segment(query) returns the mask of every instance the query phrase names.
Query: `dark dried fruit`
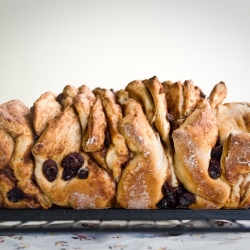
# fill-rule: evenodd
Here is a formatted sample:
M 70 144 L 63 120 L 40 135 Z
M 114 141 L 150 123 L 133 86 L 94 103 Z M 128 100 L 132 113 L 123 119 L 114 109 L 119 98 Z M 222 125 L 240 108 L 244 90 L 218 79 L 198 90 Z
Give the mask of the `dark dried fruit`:
M 89 175 L 89 171 L 88 167 L 83 167 L 81 168 L 80 168 L 77 174 L 78 178 L 83 179 L 87 179 Z
M 82 166 L 84 164 L 84 160 L 83 156 L 79 153 L 78 152 L 74 152 L 67 155 L 62 161 L 62 167 L 64 167 L 64 169 L 62 177 L 63 180 L 67 181 L 73 178 L 77 175 L 79 170 Z
M 182 194 L 187 193 L 187 190 L 185 189 L 181 186 L 178 186 L 173 189 L 173 193 L 175 197 L 177 204 L 179 204 L 179 199 Z
M 42 170 L 44 175 L 49 182 L 53 182 L 56 178 L 58 173 L 58 167 L 55 161 L 54 161 L 50 159 L 49 159 L 47 160 L 43 163 L 43 165 Z
M 6 197 L 7 197 L 9 201 L 14 202 L 18 202 L 24 199 L 24 194 L 21 190 L 17 188 L 15 188 L 11 189 L 7 194 Z
M 64 158 L 62 161 L 62 166 L 65 168 L 79 168 L 83 165 L 84 161 L 84 160 L 83 156 L 79 153 L 78 152 L 74 152 L 69 154 L 65 157 Z
M 79 168 L 70 168 L 66 167 L 63 172 L 62 179 L 65 181 L 67 181 L 73 178 L 77 175 Z
M 214 159 L 210 160 L 208 171 L 209 175 L 212 179 L 216 179 L 220 177 L 222 171 L 221 168 L 220 163 L 216 160 L 212 160 Z
M 216 146 L 212 149 L 211 154 L 211 159 L 213 159 L 219 161 L 220 161 L 220 160 L 222 153 L 223 147 L 221 146 Z
M 162 187 L 162 191 L 164 196 L 167 196 L 173 192 L 173 190 L 169 183 L 167 182 L 166 181 Z
M 185 193 L 181 195 L 179 199 L 179 203 L 180 203 L 179 205 L 184 208 L 186 208 L 190 205 L 195 203 L 196 202 L 196 198 L 195 197 L 192 193 Z
M 63 101 L 64 97 L 63 93 L 61 93 L 56 97 L 56 101 L 61 104 L 62 104 L 62 99 Z
M 174 208 L 176 204 L 175 205 L 175 200 L 173 204 L 173 200 L 168 200 L 170 199 L 163 197 L 165 198 L 163 198 L 158 202 L 156 206 L 160 209 L 167 209 Z
M 166 118 L 169 123 L 172 124 L 174 123 L 174 118 L 172 114 L 168 113 L 167 112 Z
M 166 208 L 174 208 L 176 205 L 176 197 L 174 191 L 174 190 L 170 185 L 168 182 L 165 182 L 162 188 L 162 191 L 164 196 L 164 200 L 163 203 L 165 204 L 161 206 L 164 206 Z
M 206 96 L 201 90 L 200 93 L 200 98 L 201 98 L 205 99 L 206 97 Z

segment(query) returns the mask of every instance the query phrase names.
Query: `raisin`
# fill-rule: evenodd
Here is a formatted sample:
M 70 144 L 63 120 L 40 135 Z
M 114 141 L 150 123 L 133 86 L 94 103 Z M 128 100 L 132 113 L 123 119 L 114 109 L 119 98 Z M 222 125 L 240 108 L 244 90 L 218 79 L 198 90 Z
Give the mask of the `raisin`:
M 14 188 L 12 189 L 8 192 L 6 196 L 8 199 L 9 200 L 12 202 L 18 202 L 24 199 L 24 195 L 22 191 L 21 190 L 17 188 Z
M 77 175 L 79 170 L 82 166 L 84 164 L 84 160 L 83 156 L 79 153 L 78 152 L 74 152 L 67 155 L 62 161 L 62 165 L 64 168 L 63 174 L 62 177 L 63 180 L 67 181 L 73 178 Z
M 213 159 L 219 161 L 220 161 L 220 160 L 222 153 L 223 147 L 221 146 L 216 146 L 212 149 L 211 154 L 211 159 Z
M 173 193 L 175 197 L 177 203 L 179 206 L 180 201 L 179 200 L 181 195 L 187 192 L 182 186 L 178 186 L 173 189 Z
M 172 114 L 168 113 L 167 112 L 166 117 L 167 121 L 171 124 L 175 123 L 174 122 L 174 118 Z
M 79 170 L 79 168 L 72 168 L 66 167 L 63 172 L 62 179 L 65 181 L 67 181 L 75 177 L 77 174 Z
M 174 189 L 168 182 L 165 182 L 162 188 L 162 189 L 164 196 L 167 196 L 173 193 Z
M 173 204 L 173 201 L 168 199 L 168 198 L 165 197 L 163 198 L 158 202 L 156 206 L 160 209 L 165 209 L 174 208 L 176 204 L 175 205 L 175 201 Z
M 212 179 L 216 179 L 220 177 L 222 170 L 221 172 L 221 167 L 219 162 L 217 160 L 211 159 L 213 160 L 210 160 L 208 171 L 209 175 Z
M 56 97 L 56 101 L 61 104 L 62 104 L 62 99 L 63 101 L 64 97 L 63 93 L 61 93 Z
M 201 90 L 200 92 L 200 98 L 205 99 L 206 97 L 206 96 Z
M 49 182 L 53 182 L 56 178 L 58 173 L 58 167 L 55 161 L 54 161 L 50 159 L 46 160 L 43 164 L 42 171 L 46 178 Z
M 83 167 L 81 168 L 80 168 L 77 174 L 78 178 L 83 179 L 87 179 L 89 175 L 89 171 L 88 167 Z
M 78 152 L 74 152 L 69 154 L 65 157 L 64 158 L 62 161 L 62 166 L 65 168 L 79 168 L 83 165 L 84 161 L 84 160 L 83 156 L 79 153 Z
M 186 208 L 190 205 L 195 203 L 196 201 L 196 200 L 195 196 L 191 193 L 185 193 L 181 195 L 179 199 L 180 203 L 179 201 L 181 207 Z
M 162 206 L 167 206 L 167 208 L 172 208 L 176 206 L 176 197 L 174 191 L 174 190 L 170 185 L 168 182 L 165 182 L 162 188 L 162 193 L 163 191 L 164 198 L 162 199 L 166 200 L 163 202 L 166 204 Z

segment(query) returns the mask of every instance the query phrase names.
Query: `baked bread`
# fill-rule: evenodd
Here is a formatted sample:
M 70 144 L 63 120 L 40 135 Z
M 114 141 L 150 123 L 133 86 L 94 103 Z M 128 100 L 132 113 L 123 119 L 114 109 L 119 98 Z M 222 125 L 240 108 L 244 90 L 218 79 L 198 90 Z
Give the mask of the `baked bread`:
M 161 83 L 155 75 L 150 79 L 132 81 L 123 89 L 116 91 L 99 88 L 91 90 L 85 84 L 77 88 L 71 85 L 66 85 L 61 94 L 56 96 L 51 92 L 44 93 L 36 100 L 30 110 L 22 103 L 16 100 L 0 105 L 0 207 L 11 208 L 49 208 L 53 205 L 78 209 L 98 209 L 116 207 L 131 209 L 183 208 L 198 209 L 233 209 L 250 207 L 250 103 L 223 103 L 227 93 L 225 82 L 216 83 L 207 99 L 199 87 L 191 81 L 177 82 L 166 81 Z
M 196 108 L 193 112 L 178 129 L 174 130 L 172 135 L 175 149 L 174 164 L 174 169 L 178 179 L 188 191 L 196 196 L 196 202 L 188 207 L 194 209 L 217 209 L 222 208 L 228 199 L 230 194 L 230 188 L 228 184 L 224 182 L 220 175 L 211 176 L 211 172 L 209 175 L 209 167 L 211 163 L 211 150 L 215 147 L 218 136 L 217 120 L 207 100 L 201 99 L 198 103 Z
M 172 115 L 173 115 L 175 121 L 185 118 L 191 114 L 195 108 L 197 104 L 198 101 L 202 98 L 204 98 L 204 95 L 200 88 L 196 87 L 193 82 L 192 80 L 187 80 L 182 83 L 179 81 L 174 83 L 170 81 L 164 81 L 162 84 L 165 89 L 166 93 L 166 98 L 168 106 L 168 112 Z
M 101 208 L 108 208 L 113 206 L 116 191 L 114 182 L 112 178 L 105 169 L 98 166 L 81 148 L 82 142 L 81 125 L 77 113 L 72 105 L 68 105 L 62 113 L 49 122 L 48 126 L 36 143 L 32 150 L 36 163 L 35 174 L 37 182 L 41 189 L 52 204 L 54 204 L 65 207 L 71 207 L 77 209 L 85 209 L 90 208 L 94 209 Z
M 221 160 L 222 171 L 224 180 L 231 188 L 230 196 L 225 205 L 224 204 L 224 208 L 230 209 L 234 209 L 239 208 L 241 209 L 250 207 L 250 164 L 249 166 L 250 158 L 250 134 L 245 132 L 232 132 L 225 141 L 223 145 L 223 150 Z
M 33 133 L 31 123 L 30 110 L 21 102 L 17 100 L 13 100 L 0 105 L 0 180 L 1 206 L 8 208 L 49 208 L 51 205 L 49 201 L 40 190 L 36 184 L 34 176 L 34 165 L 31 154 L 31 149 L 33 145 L 34 141 Z
M 118 182 L 117 191 L 117 201 L 121 207 L 129 209 L 153 209 L 157 208 L 157 203 L 163 198 L 162 188 L 163 184 L 171 179 L 171 173 L 168 160 L 163 148 L 159 135 L 151 127 L 139 103 L 132 99 L 129 99 L 124 105 L 124 116 L 119 125 L 119 130 L 125 139 L 128 147 L 132 154 L 132 158 L 128 163 L 122 173 L 120 181 Z
M 105 159 L 109 168 L 112 172 L 112 175 L 116 183 L 119 182 L 121 175 L 123 167 L 124 168 L 130 157 L 130 154 L 128 149 L 124 138 L 119 131 L 119 123 L 123 116 L 121 106 L 117 104 L 115 98 L 115 94 L 110 90 L 97 88 L 92 91 L 97 95 L 100 96 L 105 112 L 108 124 L 106 132 L 106 144 L 107 150 Z
M 137 80 L 135 80 L 131 82 L 126 86 L 125 91 L 129 94 L 129 98 L 131 98 L 141 104 L 146 115 L 147 119 L 150 124 L 154 122 L 154 112 L 155 108 L 154 105 L 153 100 L 148 90 L 143 82 L 144 81 Z
M 33 127 L 37 136 L 40 136 L 44 131 L 46 127 L 49 120 L 54 118 L 56 116 L 62 112 L 62 108 L 63 108 L 56 99 L 56 96 L 51 92 L 46 92 L 40 96 L 38 100 L 36 100 L 31 108 L 31 112 L 32 118 Z

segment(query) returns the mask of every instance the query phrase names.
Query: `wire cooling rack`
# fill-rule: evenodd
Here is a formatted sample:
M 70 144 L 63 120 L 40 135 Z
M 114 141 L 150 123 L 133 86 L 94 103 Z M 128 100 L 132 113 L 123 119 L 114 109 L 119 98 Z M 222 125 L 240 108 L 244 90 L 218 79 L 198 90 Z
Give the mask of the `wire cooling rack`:
M 116 209 L 94 210 L 87 210 L 57 209 L 45 210 L 16 210 L 0 209 L 0 233 L 15 233 L 20 232 L 24 233 L 35 232 L 111 232 L 163 232 L 175 235 L 181 234 L 187 232 L 250 232 L 250 210 L 199 210 L 179 209 L 157 210 L 136 210 Z

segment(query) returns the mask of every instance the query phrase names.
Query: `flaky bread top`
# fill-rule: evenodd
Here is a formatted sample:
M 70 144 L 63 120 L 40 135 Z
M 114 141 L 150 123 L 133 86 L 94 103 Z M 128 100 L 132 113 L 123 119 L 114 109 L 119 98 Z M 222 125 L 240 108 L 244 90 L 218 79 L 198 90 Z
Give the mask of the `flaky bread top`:
M 215 145 L 218 137 L 218 131 L 216 118 L 213 113 L 209 104 L 206 100 L 201 99 L 195 110 L 178 129 L 174 130 L 172 134 L 175 148 L 174 167 L 177 177 L 188 191 L 196 195 L 196 203 L 190 206 L 190 208 L 206 209 L 211 208 L 221 208 L 226 202 L 230 193 L 230 187 L 219 178 L 215 180 L 210 177 L 208 173 L 208 169 L 210 158 L 210 152 Z
M 72 207 L 76 209 L 85 208 L 103 208 L 112 207 L 115 194 L 115 184 L 111 177 L 107 172 L 107 171 L 97 165 L 86 153 L 81 150 L 81 125 L 77 114 L 73 106 L 69 105 L 63 112 L 50 122 L 45 131 L 34 146 L 32 151 L 35 158 L 36 164 L 35 174 L 39 185 L 53 204 L 56 204 L 61 206 Z M 62 166 L 63 159 L 72 153 L 76 153 L 81 154 L 84 160 L 82 167 L 88 168 L 89 173 L 88 178 L 82 179 L 77 176 L 71 177 L 67 175 L 65 166 Z M 44 165 L 47 160 L 52 160 L 56 164 L 58 171 L 53 181 L 49 181 L 45 176 L 43 171 Z M 69 170 L 69 175 L 71 174 L 70 169 Z
M 133 155 L 133 156 L 126 166 L 122 173 L 122 175 L 117 188 L 117 200 L 120 205 L 125 208 L 143 209 L 152 209 L 156 208 L 156 205 L 163 195 L 161 190 L 164 183 L 171 178 L 171 172 L 169 166 L 169 164 L 159 137 L 157 133 L 153 131 L 147 120 L 139 103 L 131 99 L 130 99 L 125 103 L 124 110 L 124 115 L 125 115 L 120 124 L 119 129 L 121 133 L 124 137 L 129 148 Z

